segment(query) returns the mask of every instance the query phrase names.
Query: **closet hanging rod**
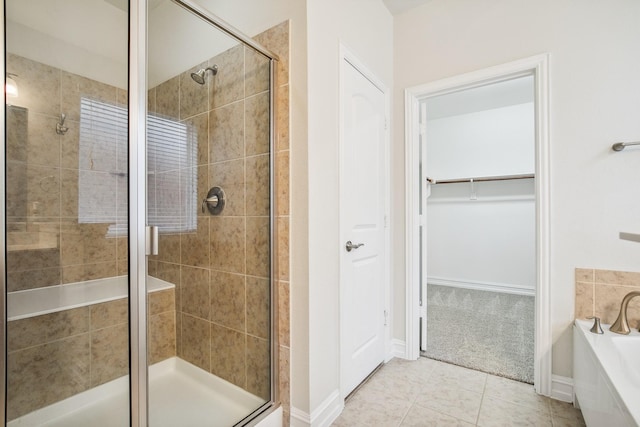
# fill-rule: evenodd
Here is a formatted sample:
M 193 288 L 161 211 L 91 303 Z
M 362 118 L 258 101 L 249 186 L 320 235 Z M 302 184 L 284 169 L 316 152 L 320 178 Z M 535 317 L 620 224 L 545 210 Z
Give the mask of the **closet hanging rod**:
M 471 182 L 496 181 L 511 180 L 524 179 L 528 179 L 535 178 L 535 174 L 519 174 L 515 175 L 490 176 L 484 177 L 465 178 L 455 179 L 449 179 L 437 180 L 433 178 L 427 178 L 427 181 L 432 184 L 437 184 L 460 183 Z

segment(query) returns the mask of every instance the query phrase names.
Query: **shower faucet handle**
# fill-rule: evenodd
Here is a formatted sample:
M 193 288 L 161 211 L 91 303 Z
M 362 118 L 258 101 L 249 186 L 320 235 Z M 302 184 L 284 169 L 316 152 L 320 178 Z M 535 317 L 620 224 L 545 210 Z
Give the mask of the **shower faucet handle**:
M 214 195 L 215 196 L 208 197 L 203 199 L 202 204 L 202 213 L 205 213 L 205 206 L 209 206 L 210 205 L 214 208 L 218 206 L 219 200 L 218 196 Z
M 219 187 L 216 186 L 211 188 L 208 192 L 206 197 L 202 201 L 202 213 L 205 213 L 208 208 L 210 215 L 219 215 L 224 208 L 226 203 L 224 191 Z

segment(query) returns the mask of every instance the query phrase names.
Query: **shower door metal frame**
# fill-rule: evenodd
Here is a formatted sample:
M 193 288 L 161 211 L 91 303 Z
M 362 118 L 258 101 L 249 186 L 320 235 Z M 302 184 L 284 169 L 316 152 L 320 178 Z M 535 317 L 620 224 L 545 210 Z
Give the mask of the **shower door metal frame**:
M 128 202 L 129 210 L 129 285 L 130 369 L 129 373 L 130 383 L 130 427 L 148 427 L 148 372 L 147 349 L 147 289 L 146 284 L 147 270 L 146 245 L 147 176 L 146 152 L 147 76 L 147 0 L 129 0 L 129 7 L 129 162 Z
M 1 289 L 0 296 L 0 324 L 1 332 L 0 347 L 1 351 L 0 364 L 0 376 L 2 379 L 2 385 L 0 395 L 0 405 L 2 409 L 3 425 L 6 425 L 6 397 L 7 381 L 6 369 L 7 351 L 6 341 L 7 335 L 6 331 L 7 327 L 6 308 L 6 279 L 7 275 L 6 262 L 6 164 L 6 90 L 3 90 L 4 95 L 3 112 L 0 121 L 0 130 L 3 136 L 3 145 L 0 151 L 0 160 L 1 166 L 0 182 L 4 191 L 3 195 L 0 199 L 0 213 L 2 220 L 2 231 L 0 234 L 0 268 L 2 272 L 0 280 L 0 285 Z M 0 24 L 0 35 L 3 54 L 3 60 L 0 65 L 0 74 L 6 77 L 6 52 L 5 29 L 6 14 L 4 14 Z M 2 0 L 2 10 L 5 11 L 5 1 Z

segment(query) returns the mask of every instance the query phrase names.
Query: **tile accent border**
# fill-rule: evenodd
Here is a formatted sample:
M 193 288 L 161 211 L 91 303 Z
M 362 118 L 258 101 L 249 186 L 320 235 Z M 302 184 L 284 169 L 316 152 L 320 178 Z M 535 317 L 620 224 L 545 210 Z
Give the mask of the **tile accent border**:
M 592 316 L 601 317 L 602 324 L 612 324 L 617 318 L 623 296 L 632 291 L 640 291 L 640 272 L 626 272 L 620 271 L 576 268 L 575 273 L 575 318 L 582 319 Z M 634 328 L 640 327 L 640 297 L 630 301 L 627 312 L 630 326 Z

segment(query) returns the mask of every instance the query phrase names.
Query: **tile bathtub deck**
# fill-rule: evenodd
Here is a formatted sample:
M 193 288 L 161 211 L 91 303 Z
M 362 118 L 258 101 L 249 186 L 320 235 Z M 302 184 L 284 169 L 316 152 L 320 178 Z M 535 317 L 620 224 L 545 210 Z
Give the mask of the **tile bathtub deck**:
M 372 376 L 349 400 L 341 416 L 333 423 L 334 427 L 453 426 L 509 427 L 516 426 L 557 427 L 585 426 L 581 412 L 568 403 L 561 402 L 537 395 L 530 385 L 421 357 L 418 361 L 393 359 Z

